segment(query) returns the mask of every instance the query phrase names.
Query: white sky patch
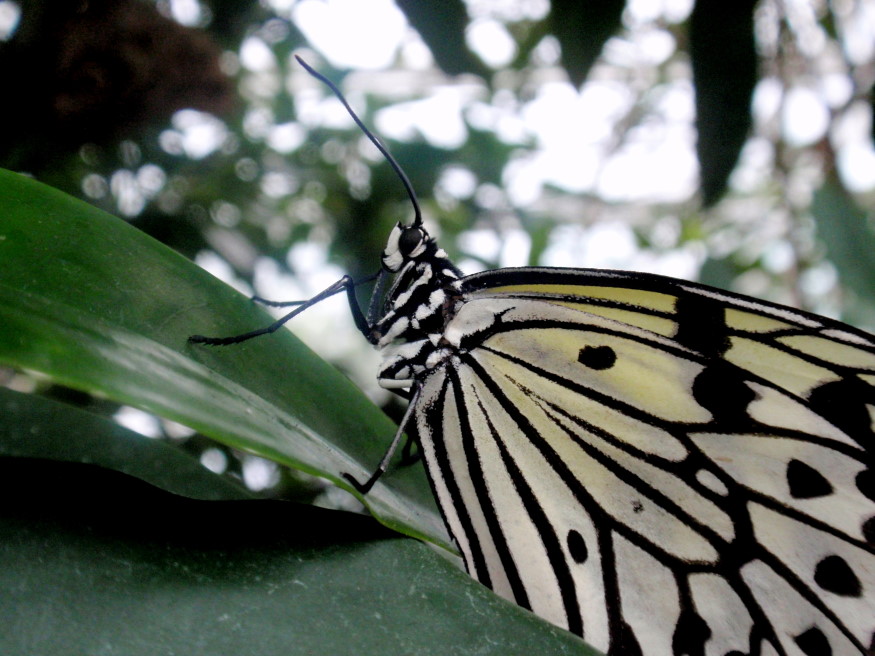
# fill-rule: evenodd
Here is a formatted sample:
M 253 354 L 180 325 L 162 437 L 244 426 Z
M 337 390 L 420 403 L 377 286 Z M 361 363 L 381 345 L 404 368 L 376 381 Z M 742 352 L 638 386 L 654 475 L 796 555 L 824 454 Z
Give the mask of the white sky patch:
M 857 65 L 864 65 L 872 60 L 875 55 L 875 3 L 869 2 L 858 2 L 853 5 L 853 12 L 843 23 L 843 32 L 844 48 L 847 55 L 852 62 Z
M 637 250 L 634 234 L 627 224 L 616 222 L 602 222 L 589 227 L 570 225 L 559 227 L 551 234 L 550 244 L 541 257 L 541 263 L 548 266 L 573 267 L 586 266 L 596 268 L 624 268 Z
M 637 200 L 653 202 L 681 202 L 694 192 L 697 182 L 698 164 L 694 149 L 694 135 L 691 127 L 679 126 L 665 135 L 664 139 L 631 141 L 605 163 L 600 177 L 597 192 L 604 200 L 617 202 Z
M 197 0 L 170 0 L 170 12 L 173 19 L 183 25 L 192 27 L 200 24 L 204 17 L 203 9 Z
M 823 76 L 819 81 L 818 89 L 825 102 L 832 108 L 838 108 L 845 105 L 851 98 L 854 92 L 854 86 L 850 78 L 842 74 L 834 73 Z
M 173 115 L 171 123 L 174 129 L 163 131 L 159 136 L 159 142 L 162 148 L 167 152 L 174 155 L 180 155 L 184 154 L 191 159 L 202 159 L 219 149 L 229 137 L 229 132 L 226 126 L 221 120 L 210 114 L 190 109 L 182 109 Z
M 460 199 L 470 198 L 476 190 L 477 184 L 477 179 L 473 172 L 468 169 L 461 166 L 450 166 L 443 170 L 437 184 L 440 189 L 455 198 Z
M 875 188 L 875 152 L 871 138 L 872 115 L 869 102 L 860 100 L 855 102 L 843 113 L 835 118 L 830 130 L 830 140 L 837 153 L 837 164 L 842 180 L 851 192 L 858 193 L 867 192 Z
M 829 126 L 830 115 L 822 97 L 811 89 L 803 87 L 793 87 L 787 91 L 782 109 L 782 132 L 786 141 L 793 146 L 800 147 L 812 144 L 822 138 Z
M 752 113 L 755 119 L 761 123 L 766 123 L 774 119 L 777 115 L 781 108 L 781 103 L 783 96 L 783 88 L 780 80 L 774 77 L 767 77 L 760 80 L 755 87 L 752 100 Z
M 201 464 L 206 468 L 211 471 L 218 474 L 224 473 L 227 468 L 228 460 L 224 452 L 217 448 L 209 448 L 202 452 L 199 459 Z
M 511 163 L 506 171 L 509 194 L 514 204 L 523 206 L 537 199 L 544 184 L 550 183 L 570 191 L 591 191 L 596 183 L 613 135 L 613 126 L 617 118 L 628 110 L 633 98 L 630 92 L 620 83 L 595 81 L 584 84 L 580 93 L 568 83 L 562 82 L 543 84 L 534 99 L 525 105 L 521 113 L 525 125 L 536 140 L 538 150 Z
M 293 122 L 272 126 L 268 132 L 266 141 L 267 145 L 277 152 L 285 154 L 293 152 L 305 142 L 308 136 L 307 132 L 299 123 Z
M 467 140 L 468 132 L 463 117 L 464 91 L 456 87 L 438 87 L 430 98 L 404 103 L 400 103 L 380 110 L 375 116 L 375 126 L 378 133 L 392 139 L 410 141 L 420 134 L 433 146 L 450 149 L 459 147 Z
M 517 51 L 516 43 L 502 23 L 494 19 L 484 18 L 472 21 L 466 32 L 466 42 L 470 49 L 476 54 L 489 66 L 496 69 L 508 65 L 516 55 Z
M 842 179 L 852 193 L 863 193 L 875 189 L 875 151 L 870 141 L 854 144 L 849 144 L 839 149 L 837 163 Z
M 477 229 L 466 231 L 459 235 L 458 242 L 459 247 L 463 252 L 487 261 L 493 261 L 498 258 L 501 247 L 501 241 L 495 231 L 490 229 Z
M 517 229 L 503 232 L 502 247 L 500 253 L 499 264 L 499 268 L 527 266 L 529 254 L 531 248 L 531 238 L 524 230 Z
M 277 464 L 260 457 L 251 455 L 245 455 L 242 462 L 242 474 L 245 485 L 250 489 L 254 491 L 260 491 L 275 486 L 279 481 L 279 470 Z
M 549 0 L 465 0 L 469 16 L 473 18 L 490 17 L 505 21 L 512 22 L 527 20 L 536 21 L 545 18 L 550 11 Z
M 627 224 L 615 221 L 597 223 L 591 226 L 569 225 L 558 228 L 551 237 L 550 244 L 543 254 L 540 263 L 547 266 L 632 270 L 653 273 L 686 279 L 695 279 L 701 263 L 701 255 L 694 246 L 660 253 L 639 251 L 633 231 Z
M 270 47 L 261 39 L 255 36 L 250 36 L 243 41 L 240 48 L 239 60 L 241 65 L 248 70 L 254 72 L 263 72 L 273 70 L 277 67 L 276 57 Z
M 336 68 L 377 69 L 389 66 L 394 58 L 408 26 L 405 17 L 392 0 L 304 0 L 295 4 L 291 12 L 292 19 L 311 44 L 321 52 Z
M 0 0 L 0 41 L 7 41 L 13 36 L 17 29 L 21 18 L 21 10 L 19 4 L 8 0 Z
M 141 410 L 127 406 L 123 406 L 112 416 L 116 423 L 128 429 L 150 438 L 156 438 L 162 435 L 160 420 L 153 415 Z
M 774 147 L 771 141 L 761 137 L 754 137 L 749 139 L 743 148 L 737 165 L 730 178 L 730 186 L 738 191 L 751 193 L 762 185 L 763 181 L 771 174 L 774 157 Z
M 197 265 L 215 277 L 229 285 L 246 296 L 251 296 L 252 292 L 247 283 L 236 277 L 234 270 L 229 263 L 216 252 L 207 250 L 203 250 L 196 255 L 194 260 Z

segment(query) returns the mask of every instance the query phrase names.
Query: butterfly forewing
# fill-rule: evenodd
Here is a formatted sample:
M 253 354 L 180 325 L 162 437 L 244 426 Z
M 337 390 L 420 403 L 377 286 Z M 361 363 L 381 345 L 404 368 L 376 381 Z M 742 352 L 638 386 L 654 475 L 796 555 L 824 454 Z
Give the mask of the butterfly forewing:
M 663 278 L 613 272 L 527 269 L 483 273 L 463 279 L 463 297 L 443 332 L 453 354 L 424 376 L 417 421 L 426 463 L 450 529 L 459 544 L 470 572 L 502 594 L 614 654 L 740 653 L 861 654 L 870 645 L 875 624 L 875 568 L 870 527 L 875 508 L 872 498 L 870 384 L 875 358 L 872 340 L 858 331 L 802 313 Z M 845 391 L 841 409 L 851 408 L 868 435 L 850 435 L 830 416 L 831 384 Z

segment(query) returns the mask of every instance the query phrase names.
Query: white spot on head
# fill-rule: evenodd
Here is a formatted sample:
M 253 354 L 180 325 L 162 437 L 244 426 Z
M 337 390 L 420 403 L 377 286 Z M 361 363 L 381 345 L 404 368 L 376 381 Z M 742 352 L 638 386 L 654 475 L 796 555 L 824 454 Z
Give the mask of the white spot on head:
M 386 269 L 395 272 L 402 266 L 404 259 L 399 248 L 399 242 L 403 228 L 399 222 L 392 230 L 387 240 L 387 244 L 383 252 L 382 262 Z

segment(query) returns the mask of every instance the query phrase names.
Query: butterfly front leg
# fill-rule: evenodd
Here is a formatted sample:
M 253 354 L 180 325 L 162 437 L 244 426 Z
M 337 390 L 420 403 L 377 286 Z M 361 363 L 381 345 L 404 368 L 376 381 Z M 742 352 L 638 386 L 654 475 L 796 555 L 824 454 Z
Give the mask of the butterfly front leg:
M 192 343 L 200 343 L 213 346 L 221 346 L 239 343 L 260 336 L 274 333 L 287 322 L 305 310 L 328 298 L 342 292 L 346 292 L 352 316 L 358 330 L 368 339 L 373 342 L 372 334 L 373 328 L 359 305 L 355 292 L 357 286 L 374 279 L 380 274 L 376 274 L 359 281 L 354 281 L 350 276 L 346 275 L 318 294 L 304 301 L 279 302 L 269 301 L 255 295 L 252 300 L 261 304 L 275 307 L 296 306 L 293 310 L 266 327 L 245 333 L 227 337 L 209 337 L 197 334 L 189 336 L 188 341 Z

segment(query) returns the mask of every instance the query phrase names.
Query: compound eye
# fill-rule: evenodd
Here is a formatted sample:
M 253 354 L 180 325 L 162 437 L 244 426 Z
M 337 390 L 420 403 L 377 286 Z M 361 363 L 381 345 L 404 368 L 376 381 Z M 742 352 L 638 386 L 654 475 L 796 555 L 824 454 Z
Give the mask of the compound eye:
M 399 251 L 405 256 L 413 256 L 418 255 L 418 251 L 425 241 L 425 233 L 420 227 L 410 227 L 403 230 L 399 240 Z

